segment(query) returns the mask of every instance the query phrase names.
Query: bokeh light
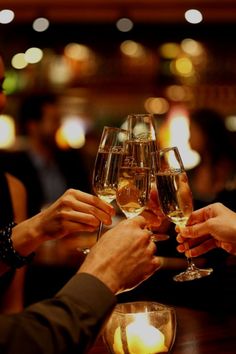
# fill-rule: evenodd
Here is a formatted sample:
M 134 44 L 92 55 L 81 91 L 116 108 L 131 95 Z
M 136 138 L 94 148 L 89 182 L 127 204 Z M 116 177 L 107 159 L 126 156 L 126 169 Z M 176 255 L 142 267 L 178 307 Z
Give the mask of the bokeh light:
M 12 10 L 6 9 L 4 9 L 0 11 L 0 23 L 3 24 L 7 24 L 13 21 L 13 20 L 15 16 L 14 12 Z
M 43 32 L 47 30 L 49 26 L 49 24 L 50 24 L 48 19 L 43 17 L 40 17 L 34 20 L 32 25 L 33 29 L 37 32 Z
M 120 19 L 116 22 L 116 26 L 119 31 L 124 32 L 129 32 L 133 27 L 133 22 L 128 18 L 122 18 Z

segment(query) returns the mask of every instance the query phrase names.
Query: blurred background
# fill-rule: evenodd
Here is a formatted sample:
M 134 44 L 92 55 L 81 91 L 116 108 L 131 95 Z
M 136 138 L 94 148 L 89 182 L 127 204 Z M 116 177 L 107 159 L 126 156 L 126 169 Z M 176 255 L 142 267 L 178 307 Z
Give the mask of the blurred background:
M 62 117 L 63 128 L 57 136 L 57 140 L 61 147 L 78 149 L 83 147 L 88 154 L 94 155 L 97 145 L 86 144 L 86 139 L 90 142 L 96 141 L 104 125 L 121 125 L 128 113 L 150 112 L 154 114 L 161 145 L 180 144 L 188 140 L 188 109 L 213 108 L 222 114 L 228 128 L 232 132 L 233 140 L 236 127 L 236 68 L 235 64 L 236 52 L 235 40 L 236 16 L 236 0 L 230 0 L 86 0 L 1 0 L 0 9 L 0 47 L 3 54 L 6 67 L 6 78 L 4 82 L 4 88 L 8 96 L 8 103 L 4 113 L 1 117 L 0 147 L 5 149 L 19 149 L 24 143 L 24 134 L 21 130 L 18 111 L 22 98 L 30 92 L 42 93 L 51 92 L 57 95 Z M 186 160 L 185 163 L 191 167 L 195 162 Z
M 128 113 L 153 113 L 159 146 L 177 145 L 188 170 L 196 208 L 213 201 L 220 201 L 236 211 L 236 47 L 236 0 L 0 0 L 0 52 L 3 56 L 6 70 L 3 88 L 7 95 L 7 106 L 0 116 L 0 164 L 24 182 L 29 196 L 29 215 L 35 214 L 42 206 L 46 206 L 69 186 L 89 192 L 92 170 L 103 126 L 123 126 Z M 33 268 L 29 266 L 26 296 L 28 303 L 55 293 L 74 270 L 71 266 L 77 262 L 78 252 L 71 254 L 81 241 L 80 247 L 87 246 L 88 234 L 82 239 L 75 238 L 59 242 L 44 244 L 38 253 Z M 214 293 L 209 292 L 209 303 L 223 290 L 217 270 L 225 260 L 225 255 L 212 254 L 209 265 L 214 267 L 214 277 L 203 284 L 204 291 L 194 288 L 193 294 L 203 296 L 202 303 L 206 303 L 207 283 Z M 174 238 L 158 246 L 159 255 L 178 257 Z M 162 293 L 157 287 L 159 294 L 174 294 L 177 300 L 176 290 L 172 290 L 172 275 L 169 290 L 164 273 Z M 47 96 L 48 102 L 43 110 L 42 121 L 38 121 L 41 110 L 35 97 Z M 56 145 L 64 152 L 60 156 L 50 142 L 56 130 Z M 22 116 L 22 105 L 29 96 L 28 107 Z M 185 293 L 189 299 L 194 299 L 188 289 Z M 235 292 L 230 287 L 231 298 L 235 299 Z M 43 191 L 50 193 L 43 201 Z M 94 243 L 95 235 L 92 236 L 90 246 Z M 39 177 L 34 167 L 39 168 Z M 150 287 L 151 294 L 156 285 Z M 55 270 L 54 265 L 63 267 Z M 69 269 L 62 268 L 69 264 Z M 57 111 L 54 104 L 56 98 Z

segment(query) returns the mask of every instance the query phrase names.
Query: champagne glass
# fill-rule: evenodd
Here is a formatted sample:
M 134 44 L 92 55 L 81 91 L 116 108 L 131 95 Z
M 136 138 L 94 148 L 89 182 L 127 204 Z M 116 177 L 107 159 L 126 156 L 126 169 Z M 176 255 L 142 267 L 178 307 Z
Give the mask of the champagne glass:
M 128 131 L 117 127 L 111 127 L 105 126 L 102 133 L 96 157 L 93 171 L 92 184 L 94 192 L 101 200 L 111 203 L 115 200 L 116 196 L 116 192 L 118 180 L 118 168 L 120 161 L 122 155 L 124 151 L 124 143 L 128 137 Z M 99 227 L 97 234 L 97 240 L 100 238 L 103 227 L 103 223 L 101 221 Z M 88 254 L 90 250 L 89 248 L 85 248 L 83 251 L 84 254 Z
M 156 171 L 155 173 L 156 177 L 156 183 L 158 191 L 159 202 L 163 213 L 168 217 L 170 221 L 181 227 L 185 226 L 193 210 L 193 203 L 191 190 L 188 182 L 188 178 L 179 152 L 178 147 L 171 147 L 163 149 L 153 154 L 153 160 Z M 213 270 L 212 268 L 204 269 L 200 269 L 196 267 L 191 258 L 187 258 L 187 269 L 174 277 L 174 281 L 185 281 L 197 279 L 210 275 Z
M 126 130 L 116 127 L 112 127 L 104 126 L 97 154 L 93 171 L 92 183 L 95 194 L 101 199 L 109 203 L 111 203 L 115 200 L 116 196 L 116 192 L 118 180 L 118 168 L 122 155 L 124 151 L 124 143 L 128 137 L 128 133 Z M 101 222 L 100 225 L 97 236 L 97 241 L 101 234 L 102 228 L 103 226 Z
M 149 198 L 150 186 L 150 170 L 151 164 L 150 145 L 148 141 L 127 140 L 124 145 L 124 153 L 121 158 L 118 175 L 118 182 L 116 194 L 116 200 L 117 204 L 126 217 L 129 218 L 139 215 L 145 208 Z
M 137 141 L 148 141 L 150 145 L 149 150 L 150 148 L 150 155 L 158 151 L 158 143 L 153 114 L 147 113 L 140 113 L 136 114 L 129 114 L 127 118 L 127 123 L 129 134 L 129 139 Z M 152 235 L 152 240 L 156 242 L 160 241 L 164 241 L 169 239 L 169 235 L 165 234 L 161 234 L 153 232 Z M 151 187 L 155 182 L 155 175 L 153 166 L 151 163 Z
M 148 113 L 144 114 L 129 114 L 127 118 L 127 122 L 129 134 L 129 139 L 132 140 L 147 140 L 155 142 L 157 141 L 154 119 L 153 115 Z

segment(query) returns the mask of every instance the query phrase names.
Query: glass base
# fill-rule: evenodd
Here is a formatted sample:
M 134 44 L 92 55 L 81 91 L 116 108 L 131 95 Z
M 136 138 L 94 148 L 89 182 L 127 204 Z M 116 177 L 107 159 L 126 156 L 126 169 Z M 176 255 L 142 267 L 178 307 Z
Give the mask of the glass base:
M 183 272 L 173 277 L 174 280 L 179 282 L 195 280 L 195 279 L 199 279 L 203 277 L 205 277 L 209 275 L 213 272 L 213 270 L 212 268 L 202 269 L 198 268 L 193 264 L 189 266 L 188 267 L 185 272 Z
M 84 255 L 86 255 L 90 253 L 90 248 L 85 248 L 81 250 Z
M 169 239 L 170 237 L 169 235 L 165 234 L 158 234 L 152 233 L 151 238 L 152 241 L 154 242 L 165 241 Z

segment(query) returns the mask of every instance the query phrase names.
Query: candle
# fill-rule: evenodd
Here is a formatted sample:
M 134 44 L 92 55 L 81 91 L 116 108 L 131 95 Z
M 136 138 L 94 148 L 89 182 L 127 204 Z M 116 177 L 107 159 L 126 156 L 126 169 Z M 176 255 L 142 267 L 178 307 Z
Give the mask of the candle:
M 163 334 L 160 330 L 149 324 L 146 318 L 143 314 L 137 314 L 135 321 L 126 326 L 126 336 L 128 349 L 130 354 L 154 354 L 159 353 L 166 352 L 169 350 L 165 345 L 165 338 Z M 118 327 L 115 332 L 114 339 L 113 349 L 116 354 L 124 354 L 124 348 L 123 350 L 121 331 L 120 327 Z

